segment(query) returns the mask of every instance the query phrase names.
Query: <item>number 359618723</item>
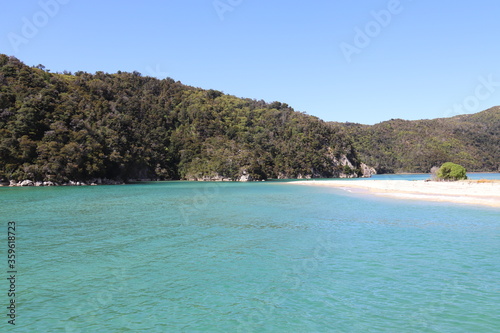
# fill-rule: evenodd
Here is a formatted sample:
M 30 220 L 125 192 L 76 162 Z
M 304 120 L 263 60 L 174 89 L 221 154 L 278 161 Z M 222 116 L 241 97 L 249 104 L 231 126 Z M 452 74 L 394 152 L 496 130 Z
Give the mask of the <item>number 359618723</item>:
M 15 235 L 16 229 L 16 223 L 14 222 L 8 222 L 8 263 L 9 269 L 15 269 L 16 260 L 15 262 L 16 256 L 15 249 L 16 245 L 15 240 L 16 242 L 16 233 Z

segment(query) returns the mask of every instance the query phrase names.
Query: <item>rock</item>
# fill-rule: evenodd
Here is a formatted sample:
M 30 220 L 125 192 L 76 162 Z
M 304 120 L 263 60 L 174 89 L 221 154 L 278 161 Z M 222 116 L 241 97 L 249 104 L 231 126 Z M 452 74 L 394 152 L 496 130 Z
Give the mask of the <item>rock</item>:
M 340 173 L 339 176 L 339 178 L 357 178 L 357 175 L 356 174 L 352 174 Z
M 202 179 L 198 178 L 198 180 L 205 181 L 224 181 L 225 178 L 224 177 L 217 174 L 213 175 L 209 175 L 211 176 L 206 175 L 201 178 Z
M 357 178 L 358 176 L 355 171 L 355 167 L 347 157 L 345 154 L 341 154 L 343 155 L 340 155 L 340 159 L 333 157 L 333 160 L 336 165 L 340 167 L 341 170 L 338 175 L 339 178 Z M 347 169 L 351 171 L 344 170 Z
M 17 185 L 20 186 L 34 186 L 34 185 L 33 181 L 29 180 L 24 180 L 19 184 Z
M 55 184 L 53 182 L 49 181 L 45 181 L 44 183 L 43 181 L 43 186 L 55 186 Z
M 373 175 L 377 174 L 376 170 L 374 168 L 367 165 L 363 163 L 361 163 L 360 167 L 363 179 L 364 178 L 369 178 Z
M 43 186 L 43 182 L 38 181 L 34 183 L 36 184 L 35 185 L 36 187 Z
M 343 156 L 342 154 L 339 162 L 341 163 L 339 164 L 343 166 L 348 166 L 352 169 L 354 169 L 354 168 L 353 164 L 349 160 L 345 154 L 343 154 Z
M 17 181 L 13 180 L 10 180 L 9 185 L 10 186 L 17 186 Z
M 245 173 L 246 174 L 241 175 L 241 177 L 239 179 L 240 182 L 248 182 L 253 180 L 253 177 Z

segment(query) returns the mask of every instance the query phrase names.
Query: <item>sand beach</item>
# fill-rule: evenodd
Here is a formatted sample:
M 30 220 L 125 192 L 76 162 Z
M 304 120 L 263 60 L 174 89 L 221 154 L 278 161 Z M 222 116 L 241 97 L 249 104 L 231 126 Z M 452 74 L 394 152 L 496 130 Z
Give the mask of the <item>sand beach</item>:
M 469 180 L 453 182 L 442 182 L 418 180 L 419 181 L 399 180 L 323 180 L 320 181 L 311 180 L 305 181 L 290 182 L 293 184 L 300 185 L 336 187 L 351 191 L 356 190 L 365 190 L 375 195 L 403 199 L 451 202 L 464 204 L 483 205 L 495 207 L 500 207 L 500 181 L 488 180 Z

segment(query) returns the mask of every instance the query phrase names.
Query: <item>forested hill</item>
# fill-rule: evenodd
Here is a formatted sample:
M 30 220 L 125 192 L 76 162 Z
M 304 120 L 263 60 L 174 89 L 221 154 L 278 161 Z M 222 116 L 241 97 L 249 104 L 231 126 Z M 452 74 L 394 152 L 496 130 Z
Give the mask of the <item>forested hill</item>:
M 142 76 L 138 72 L 110 74 L 99 72 L 92 74 L 82 72 L 61 74 L 45 71 L 43 66 L 29 67 L 13 57 L 0 55 L 0 178 L 4 180 L 22 180 L 67 182 L 71 180 L 80 181 L 101 178 L 126 180 L 141 178 L 164 179 L 237 179 L 249 177 L 257 180 L 271 178 L 325 177 L 352 176 L 359 171 L 360 164 L 350 141 L 335 129 L 317 118 L 295 111 L 287 105 L 277 102 L 272 103 L 238 98 L 212 90 L 204 90 L 187 86 L 168 78 L 163 80 Z
M 428 120 L 409 121 L 395 119 L 370 126 L 350 123 L 329 123 L 336 129 L 350 136 L 353 141 L 361 160 L 374 167 L 380 173 L 415 172 L 429 172 L 432 166 L 438 166 L 445 162 L 450 161 L 463 165 L 469 171 L 500 171 L 500 107 L 496 107 L 474 114 Z

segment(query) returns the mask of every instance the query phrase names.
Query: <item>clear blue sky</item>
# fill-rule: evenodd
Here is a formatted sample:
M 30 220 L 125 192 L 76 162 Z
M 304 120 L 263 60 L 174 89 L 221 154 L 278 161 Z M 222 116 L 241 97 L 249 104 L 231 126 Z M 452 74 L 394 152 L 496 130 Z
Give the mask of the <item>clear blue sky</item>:
M 310 1 L 280 0 L 163 0 L 159 1 L 33 0 L 13 1 L 3 1 L 0 16 L 0 53 L 13 55 L 29 65 L 43 64 L 52 71 L 79 71 L 96 72 L 136 71 L 161 78 L 168 76 L 192 86 L 215 89 L 237 96 L 288 103 L 298 111 L 304 111 L 328 121 L 347 121 L 371 124 L 394 118 L 415 119 L 444 117 L 461 113 L 473 113 L 500 104 L 500 18 L 500 4 L 497 0 L 459 1 L 404 0 L 378 1 L 316 0 Z

